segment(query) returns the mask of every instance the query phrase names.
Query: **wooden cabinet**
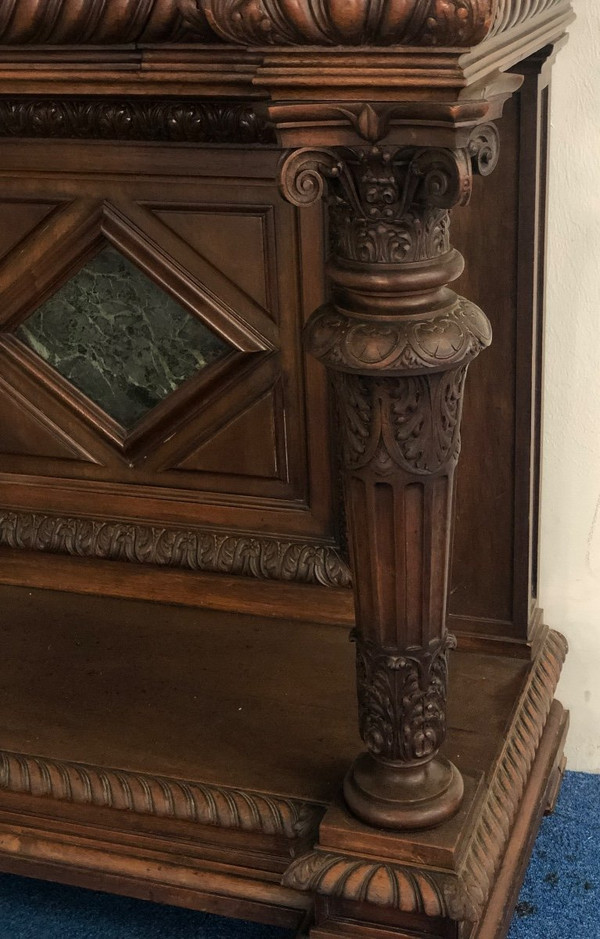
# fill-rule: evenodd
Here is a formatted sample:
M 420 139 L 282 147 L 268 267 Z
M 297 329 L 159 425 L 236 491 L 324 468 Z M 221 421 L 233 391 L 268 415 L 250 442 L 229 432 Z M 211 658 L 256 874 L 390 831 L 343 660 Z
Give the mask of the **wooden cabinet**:
M 567 0 L 475 0 L 313 4 L 288 0 L 151 0 L 147 4 L 58 2 L 11 5 L 0 16 L 0 583 L 4 664 L 0 669 L 0 868 L 285 925 L 315 939 L 502 938 L 541 816 L 554 803 L 562 772 L 567 717 L 554 695 L 567 645 L 545 626 L 537 602 L 537 531 L 542 383 L 547 136 L 551 65 L 572 16 Z

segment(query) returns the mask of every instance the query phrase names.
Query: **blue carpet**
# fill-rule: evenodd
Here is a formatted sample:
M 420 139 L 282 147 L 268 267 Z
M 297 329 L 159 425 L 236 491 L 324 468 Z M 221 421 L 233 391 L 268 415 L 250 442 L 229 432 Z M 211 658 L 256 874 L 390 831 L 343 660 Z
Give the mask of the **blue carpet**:
M 600 820 L 596 814 L 600 799 L 600 776 L 567 773 L 555 815 L 544 820 L 508 939 L 600 939 Z M 7 875 L 0 875 L 0 937 L 14 939 L 290 939 L 291 934 L 287 931 L 134 900 Z

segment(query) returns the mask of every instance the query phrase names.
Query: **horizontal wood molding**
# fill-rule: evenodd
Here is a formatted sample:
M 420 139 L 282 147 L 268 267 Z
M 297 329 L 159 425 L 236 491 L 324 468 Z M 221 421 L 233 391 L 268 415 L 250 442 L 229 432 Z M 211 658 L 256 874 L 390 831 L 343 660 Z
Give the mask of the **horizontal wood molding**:
M 0 97 L 0 137 L 68 139 L 134 140 L 186 142 L 214 144 L 269 144 L 275 142 L 274 131 L 264 116 L 259 116 L 252 107 L 241 103 L 200 101 L 188 99 L 125 98 L 20 97 Z
M 54 799 L 74 804 L 129 811 L 138 814 L 273 835 L 282 835 L 291 839 L 306 837 L 315 833 L 324 809 L 320 806 L 269 795 L 157 776 L 9 752 L 0 750 L 0 789 L 9 792 Z
M 0 546 L 87 558 L 125 561 L 213 573 L 241 575 L 265 579 L 337 587 L 349 587 L 350 573 L 347 564 L 336 547 L 315 542 L 296 541 L 254 534 L 175 528 L 145 524 L 76 517 L 67 517 L 38 513 L 24 513 L 3 509 L 0 513 Z

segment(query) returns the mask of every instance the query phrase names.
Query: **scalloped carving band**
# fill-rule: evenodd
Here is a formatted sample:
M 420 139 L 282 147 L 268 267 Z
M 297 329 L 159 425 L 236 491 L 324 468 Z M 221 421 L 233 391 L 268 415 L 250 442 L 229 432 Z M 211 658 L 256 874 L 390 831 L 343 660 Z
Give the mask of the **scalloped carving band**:
M 330 587 L 349 587 L 352 580 L 348 566 L 336 549 L 325 545 L 234 533 L 211 532 L 195 529 L 186 530 L 120 522 L 5 511 L 0 511 L 0 546 L 74 556 L 185 568 L 189 570 L 220 574 L 232 574 L 272 580 L 319 584 Z
M 372 0 L 368 3 L 340 3 L 335 0 L 313 0 L 302 3 L 297 0 L 84 0 L 26 0 L 4 0 L 0 5 L 0 44 L 128 44 L 136 42 L 215 42 L 219 39 L 246 45 L 362 45 L 469 46 L 478 44 L 487 37 L 512 28 L 534 17 L 540 17 L 556 8 L 568 8 L 567 0 L 396 0 Z
M 325 306 L 309 323 L 306 338 L 312 353 L 330 369 L 369 374 L 376 370 L 386 374 L 426 371 L 431 372 L 438 368 L 446 370 L 469 362 L 491 343 L 492 336 L 491 327 L 485 314 L 474 303 L 462 298 L 451 309 L 425 319 L 390 322 L 373 318 L 371 322 L 365 323 L 345 314 L 335 307 Z
M 432 917 L 443 917 L 448 915 L 448 909 L 443 891 L 436 878 L 427 872 L 394 864 L 367 860 L 316 850 L 297 859 L 287 871 L 283 880 L 285 886 L 352 901 L 397 909 L 406 912 L 423 913 Z
M 0 750 L 0 789 L 33 796 L 50 798 L 74 804 L 95 806 L 157 817 L 175 819 L 210 826 L 260 832 L 269 835 L 283 835 L 291 839 L 307 837 L 315 833 L 323 811 L 322 806 L 245 791 L 73 762 L 55 760 Z

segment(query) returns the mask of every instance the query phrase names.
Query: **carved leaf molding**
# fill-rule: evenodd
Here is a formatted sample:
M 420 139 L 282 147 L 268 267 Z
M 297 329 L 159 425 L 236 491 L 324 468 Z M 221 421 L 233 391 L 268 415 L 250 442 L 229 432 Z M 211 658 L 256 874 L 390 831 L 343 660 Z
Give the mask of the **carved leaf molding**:
M 274 142 L 274 132 L 271 126 L 250 107 L 242 104 L 164 99 L 97 99 L 0 97 L 0 137 L 67 139 L 137 140 L 212 143 L 268 144 Z
M 176 779 L 90 765 L 77 762 L 61 761 L 0 750 L 0 789 L 33 796 L 50 798 L 73 804 L 95 806 L 163 818 L 175 819 L 211 826 L 261 832 L 270 835 L 283 835 L 291 839 L 307 837 L 315 832 L 324 810 L 321 806 L 237 789 L 213 786 Z
M 0 546 L 81 557 L 178 567 L 218 574 L 231 574 L 291 582 L 314 583 L 332 587 L 350 587 L 351 577 L 348 566 L 334 547 L 259 536 L 194 529 L 175 529 L 140 524 L 0 510 Z
M 447 652 L 456 647 L 456 639 L 448 634 L 440 640 L 436 640 L 428 649 L 417 648 L 395 653 L 357 635 L 357 681 L 359 708 L 359 722 L 361 737 L 372 754 L 390 761 L 417 762 L 436 753 L 443 744 L 446 733 L 446 706 L 448 675 Z
M 460 424 L 466 372 L 464 368 L 430 375 L 406 376 L 395 379 L 381 379 L 374 383 L 360 376 L 341 373 L 334 378 L 341 432 L 343 468 L 353 473 L 366 468 L 383 478 L 400 469 L 411 475 L 426 476 L 449 472 L 457 462 L 461 447 Z

